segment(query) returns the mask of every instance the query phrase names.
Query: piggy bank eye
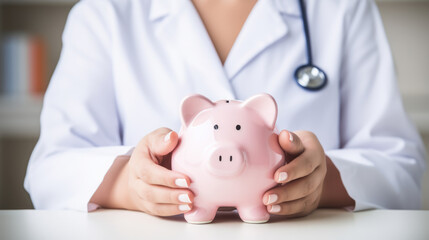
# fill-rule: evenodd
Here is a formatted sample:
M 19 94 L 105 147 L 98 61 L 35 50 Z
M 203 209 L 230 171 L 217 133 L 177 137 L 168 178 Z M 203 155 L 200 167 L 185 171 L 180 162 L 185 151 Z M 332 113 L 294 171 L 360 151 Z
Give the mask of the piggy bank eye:
M 241 126 L 240 125 L 236 125 L 236 130 L 240 130 L 241 128 Z
M 219 128 L 217 124 L 215 124 L 214 127 L 215 131 L 216 130 Z

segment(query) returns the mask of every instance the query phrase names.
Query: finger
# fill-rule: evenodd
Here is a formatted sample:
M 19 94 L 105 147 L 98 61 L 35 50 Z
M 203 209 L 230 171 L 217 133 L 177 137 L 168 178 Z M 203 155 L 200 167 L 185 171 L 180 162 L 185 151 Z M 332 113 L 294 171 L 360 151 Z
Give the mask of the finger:
M 138 144 L 134 150 L 133 154 L 136 159 L 145 159 L 150 160 L 159 164 L 163 159 L 164 156 L 167 155 L 174 149 L 178 142 L 178 135 L 173 131 L 167 128 L 160 128 L 145 136 Z
M 172 151 L 177 144 L 178 140 L 177 133 L 166 128 L 160 128 L 149 134 L 141 141 L 136 149 L 141 149 L 137 152 L 133 153 L 134 167 L 133 169 L 136 176 L 148 184 L 153 185 L 159 185 L 174 188 L 180 187 L 181 188 L 188 188 L 190 184 L 190 179 L 183 174 L 169 170 L 164 167 L 159 165 L 159 162 L 163 155 L 167 154 Z
M 146 212 L 152 215 L 159 216 L 171 216 L 181 214 L 187 212 L 188 212 L 193 208 L 192 204 L 179 204 L 181 205 L 175 204 L 163 204 L 146 202 L 144 204 L 145 212 Z
M 281 147 L 286 154 L 288 162 L 300 154 L 304 151 L 304 146 L 302 143 L 301 139 L 294 133 L 286 130 L 282 130 L 279 135 L 279 143 Z
M 275 204 L 285 202 L 296 200 L 300 199 L 309 195 L 316 191 L 323 183 L 324 177 L 326 173 L 320 166 L 312 173 L 308 176 L 291 182 L 286 185 L 282 185 L 278 187 L 272 189 L 266 192 L 263 197 L 263 201 L 265 205 Z
M 309 155 L 313 151 L 309 149 L 304 153 L 299 156 L 293 161 L 286 165 L 282 166 L 278 169 L 276 171 L 274 175 L 274 179 L 279 183 L 285 183 L 290 182 L 299 178 L 309 175 L 326 160 L 326 156 L 323 154 Z
M 135 170 L 137 177 L 149 185 L 155 185 L 164 186 L 172 188 L 188 188 L 190 185 L 190 181 L 189 177 L 181 173 L 170 170 L 153 162 L 153 161 L 143 159 L 141 164 L 136 168 L 139 168 Z
M 319 198 L 320 195 L 318 191 L 315 192 L 303 198 L 296 200 L 293 201 L 270 205 L 267 206 L 267 210 L 271 213 L 277 215 L 305 215 L 316 209 L 318 204 Z
M 177 133 L 167 128 L 160 128 L 147 135 L 144 142 L 147 147 L 146 150 L 150 150 L 143 153 L 148 157 L 156 157 L 159 162 L 162 161 L 163 157 L 173 151 L 176 146 L 178 142 L 178 137 Z
M 149 185 L 144 182 L 140 180 L 136 180 L 134 185 L 134 189 L 137 193 L 141 200 L 150 202 L 154 203 L 175 204 L 189 204 L 193 202 L 194 196 L 192 192 L 188 190 L 184 189 L 174 189 L 166 187 L 161 186 Z

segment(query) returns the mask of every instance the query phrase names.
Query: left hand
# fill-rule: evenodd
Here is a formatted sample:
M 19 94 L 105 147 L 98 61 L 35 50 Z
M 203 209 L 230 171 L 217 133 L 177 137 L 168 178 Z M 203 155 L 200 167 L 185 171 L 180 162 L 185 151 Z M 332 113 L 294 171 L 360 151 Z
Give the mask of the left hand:
M 323 148 L 317 138 L 312 132 L 304 131 L 297 131 L 293 133 L 283 130 L 279 135 L 279 144 L 285 153 L 287 165 L 280 167 L 275 173 L 274 178 L 276 182 L 281 183 L 281 185 L 267 191 L 263 197 L 263 201 L 270 213 L 278 215 L 284 215 L 290 217 L 298 217 L 307 215 L 314 211 L 318 206 L 322 195 L 323 185 L 327 170 L 326 161 L 326 156 Z

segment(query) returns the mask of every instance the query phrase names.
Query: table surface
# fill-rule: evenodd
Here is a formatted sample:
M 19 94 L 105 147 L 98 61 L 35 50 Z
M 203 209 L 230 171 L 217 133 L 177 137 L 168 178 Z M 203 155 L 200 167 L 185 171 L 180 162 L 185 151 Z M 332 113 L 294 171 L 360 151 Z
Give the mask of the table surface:
M 353 213 L 343 210 L 333 210 L 324 209 L 316 211 L 308 217 L 287 220 L 273 216 L 267 224 L 249 224 L 241 221 L 236 212 L 224 212 L 218 213 L 215 220 L 211 224 L 195 225 L 186 223 L 182 215 L 166 218 L 156 217 L 138 212 L 119 210 L 100 210 L 90 213 L 70 211 L 11 210 L 0 210 L 0 239 L 101 239 L 105 240 L 114 239 L 214 239 L 218 240 L 229 239 L 265 239 L 269 240 L 284 239 L 330 239 L 378 239 L 429 239 L 429 211 L 381 210 L 374 210 Z

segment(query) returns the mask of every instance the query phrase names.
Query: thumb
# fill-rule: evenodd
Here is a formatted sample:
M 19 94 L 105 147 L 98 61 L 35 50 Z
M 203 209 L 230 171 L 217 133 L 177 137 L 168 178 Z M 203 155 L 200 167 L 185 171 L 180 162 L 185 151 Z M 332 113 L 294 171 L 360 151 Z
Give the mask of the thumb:
M 167 155 L 174 150 L 178 142 L 178 137 L 177 133 L 167 128 L 160 128 L 148 135 L 147 143 L 146 143 L 149 149 L 151 155 L 155 157 L 160 161 L 161 161 L 163 156 Z
M 298 135 L 292 132 L 286 130 L 282 130 L 279 135 L 279 143 L 284 152 L 288 155 L 295 157 L 299 155 L 303 152 L 304 152 L 304 146 L 301 140 L 298 136 Z

